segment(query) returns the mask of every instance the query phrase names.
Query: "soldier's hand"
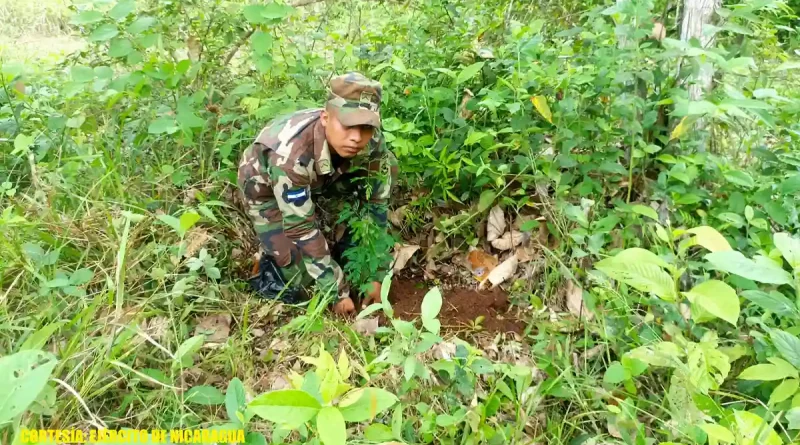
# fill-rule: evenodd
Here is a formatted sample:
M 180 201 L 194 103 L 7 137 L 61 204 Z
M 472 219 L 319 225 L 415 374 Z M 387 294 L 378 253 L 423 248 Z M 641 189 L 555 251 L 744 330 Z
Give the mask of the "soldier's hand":
M 354 312 L 355 306 L 351 298 L 350 297 L 341 299 L 335 304 L 333 309 L 336 314 L 341 315 L 345 315 Z
M 374 281 L 370 283 L 371 287 L 365 298 L 362 303 L 362 309 L 367 307 L 371 304 L 380 302 L 381 298 L 381 290 L 382 286 L 380 282 Z

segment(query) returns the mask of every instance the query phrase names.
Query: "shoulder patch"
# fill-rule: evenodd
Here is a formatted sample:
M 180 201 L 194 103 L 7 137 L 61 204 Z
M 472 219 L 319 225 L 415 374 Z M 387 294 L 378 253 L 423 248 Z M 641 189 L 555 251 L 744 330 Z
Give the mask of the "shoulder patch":
M 294 204 L 298 206 L 302 206 L 309 197 L 309 193 L 307 188 L 303 187 L 296 188 L 289 188 L 284 191 L 284 200 L 285 202 Z

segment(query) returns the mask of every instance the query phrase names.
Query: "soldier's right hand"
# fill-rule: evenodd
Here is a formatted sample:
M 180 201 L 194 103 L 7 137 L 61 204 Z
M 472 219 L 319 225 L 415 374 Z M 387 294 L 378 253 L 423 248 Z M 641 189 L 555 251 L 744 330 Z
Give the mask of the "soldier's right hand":
M 333 309 L 336 314 L 340 315 L 344 315 L 352 313 L 355 311 L 355 307 L 354 302 L 350 297 L 341 299 L 335 304 Z

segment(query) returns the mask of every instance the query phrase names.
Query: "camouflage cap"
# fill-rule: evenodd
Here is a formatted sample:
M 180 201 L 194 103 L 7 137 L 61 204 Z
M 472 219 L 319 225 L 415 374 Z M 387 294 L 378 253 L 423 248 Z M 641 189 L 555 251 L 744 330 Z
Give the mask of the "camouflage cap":
M 377 128 L 381 126 L 380 111 L 380 104 L 382 96 L 382 87 L 379 82 L 369 79 L 360 73 L 350 72 L 333 78 L 330 82 L 328 99 L 327 104 L 335 110 L 339 121 L 346 126 L 363 125 L 370 125 Z

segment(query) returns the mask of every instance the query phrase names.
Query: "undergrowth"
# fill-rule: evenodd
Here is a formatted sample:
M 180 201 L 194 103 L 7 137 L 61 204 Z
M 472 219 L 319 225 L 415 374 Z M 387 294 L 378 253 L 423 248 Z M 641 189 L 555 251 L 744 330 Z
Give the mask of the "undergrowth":
M 450 1 L 270 3 L 124 0 L 77 3 L 53 15 L 25 12 L 36 5 L 4 3 L 6 35 L 24 26 L 64 29 L 85 41 L 86 48 L 46 65 L 2 58 L 0 102 L 0 370 L 0 441 L 17 445 L 22 428 L 244 429 L 247 443 L 628 444 L 794 443 L 800 426 L 800 264 L 798 88 L 794 5 L 771 0 L 724 4 L 706 30 L 717 38 L 709 47 L 680 37 L 680 6 L 660 0 L 549 2 Z M 415 320 L 401 320 L 388 299 L 394 274 L 385 279 L 381 299 L 350 320 L 332 318 L 321 295 L 295 307 L 258 300 L 245 285 L 257 244 L 235 189 L 238 158 L 268 120 L 289 110 L 320 106 L 327 78 L 355 68 L 381 81 L 384 88 L 383 133 L 400 163 L 401 182 L 391 205 L 392 234 L 379 235 L 366 207 L 350 205 L 340 216 L 362 244 L 349 251 L 348 277 L 358 286 L 368 283 L 396 243 L 422 246 L 408 268 L 426 275 L 428 292 Z M 448 269 L 461 268 L 453 259 L 475 251 L 517 259 L 520 270 L 501 280 L 529 328 L 522 334 L 444 331 L 439 320 Z M 691 100 L 688 91 L 703 67 L 713 69 L 713 89 Z M 509 228 L 488 239 L 498 220 Z

